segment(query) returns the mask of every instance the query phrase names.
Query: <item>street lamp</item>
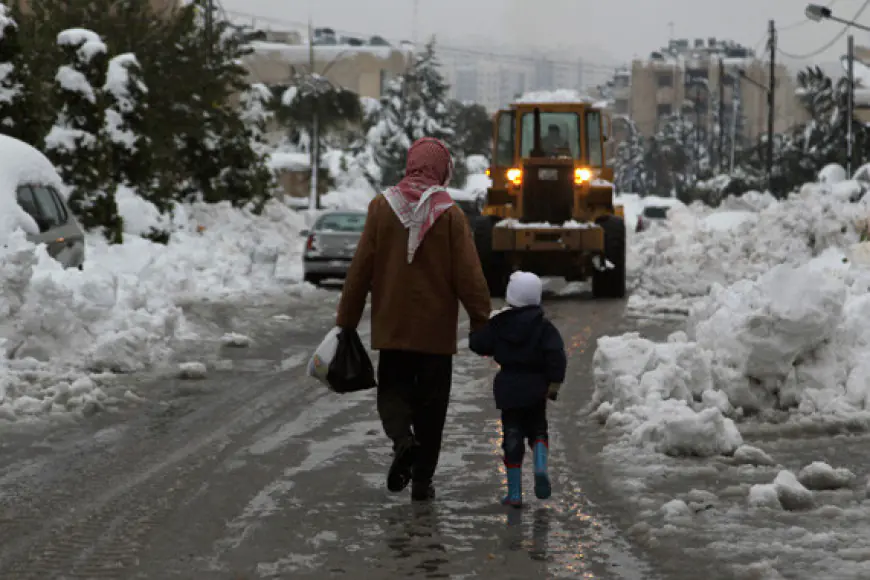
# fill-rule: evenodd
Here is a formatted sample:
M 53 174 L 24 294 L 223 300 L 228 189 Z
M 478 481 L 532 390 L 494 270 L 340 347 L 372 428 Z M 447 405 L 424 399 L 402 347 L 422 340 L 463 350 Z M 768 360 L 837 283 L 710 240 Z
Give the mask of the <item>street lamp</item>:
M 829 20 L 843 24 L 847 26 L 867 31 L 870 31 L 870 26 L 866 26 L 852 20 L 843 19 L 835 16 L 829 7 L 813 4 L 808 4 L 805 10 L 805 14 L 808 19 L 817 22 L 824 20 Z
M 852 175 L 854 143 L 853 118 L 854 114 L 854 37 L 850 34 L 847 39 L 847 75 L 849 87 L 847 114 L 847 175 L 850 179 Z M 857 28 L 866 31 L 870 31 L 870 27 L 863 25 L 852 20 L 847 20 L 834 16 L 830 8 L 814 4 L 808 4 L 805 10 L 805 14 L 808 19 L 817 22 L 824 20 L 829 20 L 844 24 L 848 27 Z

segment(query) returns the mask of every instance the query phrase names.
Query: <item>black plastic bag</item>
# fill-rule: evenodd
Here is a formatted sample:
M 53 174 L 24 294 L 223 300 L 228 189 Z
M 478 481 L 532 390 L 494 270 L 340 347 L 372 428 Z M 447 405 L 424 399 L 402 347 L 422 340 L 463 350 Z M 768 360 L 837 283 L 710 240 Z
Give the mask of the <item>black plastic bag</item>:
M 371 360 L 357 332 L 350 329 L 342 329 L 339 333 L 335 356 L 329 365 L 327 380 L 332 390 L 338 393 L 348 393 L 371 389 L 377 386 L 374 370 Z

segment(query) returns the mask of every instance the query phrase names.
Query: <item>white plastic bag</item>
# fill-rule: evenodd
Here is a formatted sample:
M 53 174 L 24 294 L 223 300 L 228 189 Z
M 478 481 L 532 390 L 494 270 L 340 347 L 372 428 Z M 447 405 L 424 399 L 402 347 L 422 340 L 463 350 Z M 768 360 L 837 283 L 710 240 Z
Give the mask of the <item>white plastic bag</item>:
M 329 386 L 327 378 L 329 367 L 335 355 L 338 343 L 338 336 L 340 332 L 340 328 L 334 327 L 326 336 L 316 350 L 309 363 L 307 369 L 307 375 L 316 379 Z

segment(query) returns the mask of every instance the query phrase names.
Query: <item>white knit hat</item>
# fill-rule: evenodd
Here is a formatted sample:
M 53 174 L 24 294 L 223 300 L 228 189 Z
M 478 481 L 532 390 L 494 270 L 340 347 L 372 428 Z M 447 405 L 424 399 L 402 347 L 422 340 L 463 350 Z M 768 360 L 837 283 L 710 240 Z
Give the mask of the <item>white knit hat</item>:
M 528 272 L 516 271 L 511 276 L 507 287 L 506 298 L 507 304 L 513 307 L 519 308 L 527 306 L 540 305 L 542 300 L 542 280 L 536 275 Z

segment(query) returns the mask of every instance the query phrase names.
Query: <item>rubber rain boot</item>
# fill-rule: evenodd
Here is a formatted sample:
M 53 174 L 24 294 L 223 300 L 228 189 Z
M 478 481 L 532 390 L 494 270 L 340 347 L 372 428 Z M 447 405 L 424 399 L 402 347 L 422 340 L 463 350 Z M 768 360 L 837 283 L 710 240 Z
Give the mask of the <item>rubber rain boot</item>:
M 502 500 L 502 505 L 518 508 L 522 507 L 522 467 L 506 467 L 507 477 L 507 494 Z
M 552 492 L 550 479 L 548 473 L 548 442 L 541 440 L 535 442 L 533 451 L 534 461 L 535 494 L 538 499 L 546 499 L 550 498 Z

